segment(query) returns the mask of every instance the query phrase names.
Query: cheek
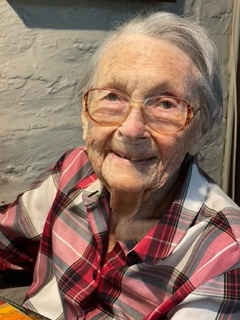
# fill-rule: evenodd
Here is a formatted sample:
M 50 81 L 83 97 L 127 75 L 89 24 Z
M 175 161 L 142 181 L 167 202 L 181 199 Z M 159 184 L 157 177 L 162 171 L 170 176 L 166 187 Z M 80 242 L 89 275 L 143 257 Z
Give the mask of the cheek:
M 104 149 L 99 141 L 91 131 L 89 131 L 87 136 L 86 143 L 87 150 L 89 159 L 93 167 L 96 174 L 100 174 L 99 173 L 101 170 L 102 164 L 104 160 L 104 153 L 105 155 Z
M 112 133 L 112 128 L 110 131 L 109 128 L 95 125 L 88 124 L 88 130 L 86 133 L 86 138 L 85 140 L 89 158 L 91 163 L 92 163 L 94 170 L 98 172 L 101 170 L 102 164 L 105 158 L 108 151 L 109 140 L 110 140 Z
M 186 136 L 181 134 L 180 136 L 169 137 L 169 136 L 162 140 L 158 145 L 159 150 L 160 158 L 157 171 L 158 183 L 162 185 L 164 183 L 178 170 L 182 163 L 184 159 L 187 152 Z
M 110 130 L 106 127 L 104 127 L 96 125 L 90 125 L 88 126 L 88 130 L 86 133 L 86 140 L 87 146 L 88 146 L 97 150 L 99 151 L 97 152 L 102 152 L 106 147 L 107 146 L 112 134 L 112 130 Z
M 162 140 L 158 145 L 160 156 L 160 158 L 163 163 L 167 163 L 175 161 L 178 159 L 180 160 L 183 156 L 184 159 L 184 157 L 187 152 L 187 145 L 185 137 L 180 136 L 182 137 L 177 136 L 171 137 L 169 136 Z
M 94 129 L 95 128 L 89 128 L 89 129 L 86 134 L 86 140 L 85 138 L 86 145 L 90 159 L 92 162 L 94 159 L 94 163 L 96 161 L 98 157 L 102 157 L 102 155 L 104 152 L 104 148 L 106 140 L 104 137 L 104 135 L 101 135 L 99 131 Z

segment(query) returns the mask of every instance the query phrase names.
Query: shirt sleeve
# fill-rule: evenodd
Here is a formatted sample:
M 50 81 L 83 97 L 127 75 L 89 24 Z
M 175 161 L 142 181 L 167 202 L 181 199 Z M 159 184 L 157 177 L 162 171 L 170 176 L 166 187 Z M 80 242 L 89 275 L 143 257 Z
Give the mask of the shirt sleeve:
M 85 151 L 85 147 L 78 147 L 63 154 L 56 164 L 36 179 L 27 191 L 18 197 L 16 201 L 9 205 L 0 206 L 0 270 L 1 274 L 5 270 L 31 270 L 32 273 L 37 258 L 40 242 L 42 238 L 43 231 L 46 225 L 47 218 L 50 213 L 54 214 L 56 208 L 52 206 L 58 194 L 62 194 L 61 199 L 64 199 L 64 195 L 68 196 L 69 193 L 76 187 L 77 183 L 86 177 L 91 173 L 92 169 Z M 65 204 L 58 201 L 57 206 L 60 207 Z
M 46 217 L 54 200 L 57 190 L 58 178 L 61 165 L 61 161 L 60 161 L 37 179 L 34 182 L 26 192 L 18 196 L 16 200 L 12 204 L 0 206 L 0 271 L 2 275 L 4 271 L 11 270 L 32 272 L 36 259 L 42 232 Z

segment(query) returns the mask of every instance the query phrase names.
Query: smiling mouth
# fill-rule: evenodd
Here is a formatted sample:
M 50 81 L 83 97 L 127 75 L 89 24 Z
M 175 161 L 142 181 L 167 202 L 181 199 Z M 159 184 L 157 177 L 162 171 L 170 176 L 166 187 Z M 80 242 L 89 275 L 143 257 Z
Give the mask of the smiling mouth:
M 128 156 L 119 154 L 120 153 L 113 152 L 114 154 L 123 159 L 133 162 L 140 163 L 144 163 L 154 160 L 156 160 L 156 157 L 143 158 L 139 158 L 129 157 Z

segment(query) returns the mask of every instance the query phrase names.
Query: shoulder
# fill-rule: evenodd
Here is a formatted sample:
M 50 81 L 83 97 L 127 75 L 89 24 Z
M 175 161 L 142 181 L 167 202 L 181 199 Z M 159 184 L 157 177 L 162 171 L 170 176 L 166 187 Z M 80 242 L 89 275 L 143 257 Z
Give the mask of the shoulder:
M 87 179 L 87 177 L 92 177 L 91 181 L 96 179 L 92 166 L 89 160 L 84 145 L 76 148 L 66 151 L 58 160 L 55 164 L 51 166 L 48 170 L 42 173 L 30 186 L 28 191 L 35 189 L 35 190 L 42 186 L 47 184 L 52 186 L 52 189 L 58 190 L 67 194 L 77 186 L 79 187 L 79 183 L 83 180 Z
M 52 175 L 54 175 L 54 178 L 58 185 L 58 189 L 62 190 L 66 188 L 69 190 L 79 185 L 81 181 L 85 180 L 89 177 L 94 177 L 89 180 L 95 180 L 96 178 L 91 164 L 88 158 L 85 146 L 80 146 L 80 147 L 66 151 L 57 162 L 52 169 Z
M 196 162 L 190 163 L 190 178 L 188 178 L 188 182 L 187 189 L 186 198 L 191 200 L 191 202 L 195 202 L 197 200 L 201 201 L 202 206 L 209 210 L 209 214 L 214 215 L 219 212 L 228 208 L 227 212 L 228 211 L 240 211 L 240 207 L 221 189 L 221 187 L 216 184 L 198 165 Z
M 83 166 L 87 163 L 89 162 L 88 157 L 86 152 L 86 148 L 83 146 L 79 146 L 79 147 L 72 149 L 68 150 L 62 155 L 54 166 L 53 169 L 54 167 L 56 171 L 63 171 L 63 168 L 66 169 L 69 167 L 69 169 L 76 169 Z
M 188 181 L 186 196 L 184 200 L 184 208 L 197 213 L 196 224 L 204 221 L 213 232 L 214 228 L 217 234 L 227 232 L 235 242 L 240 242 L 240 208 L 206 173 L 200 169 L 197 163 L 193 162 L 190 166 L 190 177 Z
M 217 211 L 223 210 L 225 208 L 232 208 L 235 210 L 239 210 L 240 212 L 240 207 L 220 188 L 214 181 L 210 180 L 208 182 L 208 194 L 205 202 L 208 207 L 213 208 Z
M 217 184 L 210 180 L 208 184 L 209 186 L 206 201 L 205 199 L 204 205 L 205 211 L 211 212 L 215 212 L 213 219 L 212 217 L 212 222 L 216 223 L 217 228 L 221 229 L 221 225 L 225 225 L 226 229 L 239 244 L 240 240 L 240 207 L 220 188 Z

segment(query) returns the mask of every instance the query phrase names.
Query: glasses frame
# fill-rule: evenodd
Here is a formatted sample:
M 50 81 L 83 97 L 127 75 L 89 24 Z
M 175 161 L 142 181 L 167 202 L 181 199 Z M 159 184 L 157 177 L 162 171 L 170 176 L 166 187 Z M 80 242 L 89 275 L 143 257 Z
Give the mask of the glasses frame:
M 92 88 L 88 90 L 83 94 L 84 106 L 84 110 L 87 114 L 90 119 L 96 123 L 103 126 L 119 126 L 126 120 L 130 113 L 132 109 L 137 109 L 141 110 L 141 112 L 142 116 L 145 121 L 145 122 L 150 128 L 156 132 L 163 134 L 169 135 L 174 134 L 182 130 L 188 126 L 197 112 L 198 112 L 200 108 L 199 108 L 194 112 L 193 108 L 190 105 L 187 101 L 181 98 L 174 96 L 168 95 L 164 95 L 154 96 L 141 100 L 137 100 L 133 99 L 126 93 L 116 89 L 110 88 Z M 153 128 L 146 118 L 145 114 L 143 110 L 143 106 L 146 101 L 155 97 L 159 97 L 175 99 L 181 101 L 185 103 L 187 107 L 187 115 L 185 123 L 177 131 L 171 132 L 166 132 Z M 117 93 L 123 95 L 130 101 L 128 102 L 138 102 L 143 104 L 139 107 L 132 107 L 130 103 L 130 106 L 128 111 L 121 123 L 118 122 L 110 124 L 105 124 L 98 121 L 93 118 L 89 112 L 87 100 L 88 100 L 88 96 L 90 92 L 94 91 L 97 90 L 108 90 L 114 93 Z

